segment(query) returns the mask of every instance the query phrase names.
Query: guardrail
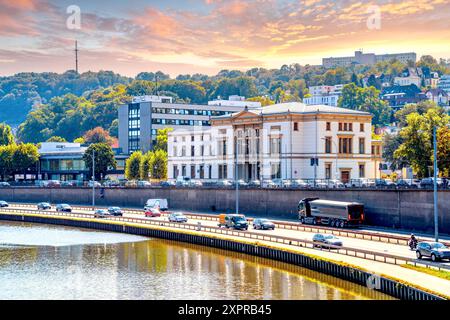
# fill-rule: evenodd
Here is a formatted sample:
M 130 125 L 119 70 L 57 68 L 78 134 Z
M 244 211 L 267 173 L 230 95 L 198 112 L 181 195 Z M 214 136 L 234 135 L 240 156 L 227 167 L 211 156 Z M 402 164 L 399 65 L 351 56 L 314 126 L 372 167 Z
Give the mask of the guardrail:
M 329 245 L 320 245 L 312 241 L 281 236 L 257 233 L 249 231 L 241 231 L 210 226 L 205 226 L 197 224 L 181 223 L 176 223 L 164 221 L 159 221 L 142 218 L 118 217 L 108 217 L 101 220 L 134 223 L 159 226 L 212 233 L 238 237 L 254 240 L 258 240 L 305 248 L 331 252 L 349 256 L 398 265 L 414 261 L 414 259 L 389 254 L 379 253 L 371 251 L 348 247 L 344 247 Z M 5 214 L 28 215 L 32 215 L 36 214 L 59 217 L 94 218 L 93 214 L 79 213 L 54 212 L 33 210 L 6 208 L 1 209 Z
M 383 233 L 378 233 L 366 231 L 344 229 L 340 229 L 323 226 L 305 225 L 300 223 L 280 221 L 274 221 L 272 220 L 277 228 L 282 229 L 315 233 L 319 233 L 330 234 L 343 237 L 364 240 L 393 244 L 403 245 L 407 246 L 409 242 L 409 237 L 397 235 L 391 235 Z M 190 213 L 183 213 L 188 217 L 192 219 L 210 221 L 219 221 L 218 215 Z M 143 214 L 143 210 L 122 208 L 122 212 L 129 214 Z M 92 210 L 92 206 L 71 206 L 75 210 Z M 15 202 L 14 206 L 23 207 L 36 207 L 36 204 L 16 204 Z M 440 241 L 447 246 L 450 246 L 450 242 L 446 241 Z M 167 215 L 171 212 L 162 212 L 163 215 Z M 247 218 L 250 222 L 254 220 L 253 218 Z M 100 206 L 97 208 L 105 208 Z

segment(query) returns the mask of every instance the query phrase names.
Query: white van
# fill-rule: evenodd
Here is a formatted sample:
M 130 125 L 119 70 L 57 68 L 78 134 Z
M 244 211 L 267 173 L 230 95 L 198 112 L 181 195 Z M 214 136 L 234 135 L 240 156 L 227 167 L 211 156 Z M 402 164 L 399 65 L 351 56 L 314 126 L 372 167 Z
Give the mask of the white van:
M 148 199 L 145 206 L 146 210 L 148 208 L 159 208 L 159 210 L 164 211 L 168 211 L 168 203 L 167 199 Z

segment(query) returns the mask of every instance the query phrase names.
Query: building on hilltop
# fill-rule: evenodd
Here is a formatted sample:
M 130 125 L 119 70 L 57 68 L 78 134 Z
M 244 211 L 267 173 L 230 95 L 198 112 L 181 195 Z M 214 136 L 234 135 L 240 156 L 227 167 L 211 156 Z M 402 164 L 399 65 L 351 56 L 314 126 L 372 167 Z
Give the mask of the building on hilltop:
M 182 176 L 194 179 L 235 179 L 236 163 L 237 158 L 238 179 L 246 180 L 287 179 L 340 179 L 347 183 L 350 179 L 379 177 L 379 164 L 381 160 L 381 142 L 372 140 L 371 120 L 373 116 L 369 113 L 323 105 L 309 106 L 298 102 L 278 104 L 256 109 L 246 109 L 236 113 L 211 118 L 211 127 L 194 130 L 176 130 L 170 133 L 168 139 L 168 175 L 172 180 Z
M 352 57 L 337 57 L 323 58 L 322 64 L 325 68 L 344 67 L 350 66 L 354 64 L 367 65 L 372 65 L 378 62 L 383 61 L 388 61 L 394 59 L 406 64 L 410 61 L 416 62 L 417 58 L 417 54 L 412 52 L 408 53 L 388 54 L 378 55 L 371 53 L 364 53 L 361 51 L 355 51 L 355 55 Z
M 341 95 L 344 84 L 340 84 L 333 86 L 313 86 L 309 87 L 309 92 L 311 96 L 303 98 L 303 102 L 307 105 L 320 105 L 337 106 L 339 98 Z

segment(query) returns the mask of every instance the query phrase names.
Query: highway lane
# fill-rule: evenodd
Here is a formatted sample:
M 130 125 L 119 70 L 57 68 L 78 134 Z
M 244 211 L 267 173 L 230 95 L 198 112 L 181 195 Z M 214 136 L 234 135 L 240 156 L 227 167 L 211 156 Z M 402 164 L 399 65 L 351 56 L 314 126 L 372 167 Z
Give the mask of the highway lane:
M 415 252 L 410 250 L 408 246 L 369 240 L 352 238 L 348 237 L 340 236 L 343 242 L 343 246 L 358 249 L 370 251 L 376 253 L 381 253 L 394 255 L 403 257 L 412 258 L 416 257 Z M 274 230 L 254 230 L 251 225 L 249 229 L 250 231 L 258 233 L 292 238 L 311 241 L 314 233 L 310 232 L 277 228 Z M 164 213 L 161 217 L 149 218 L 145 218 L 143 210 L 142 209 L 142 214 L 134 213 L 128 213 L 125 209 L 124 217 L 134 218 L 138 217 L 158 221 L 168 221 L 168 215 Z M 199 223 L 204 226 L 210 226 L 217 227 L 219 222 L 215 221 L 205 220 L 190 218 L 188 222 L 192 224 L 197 224 Z M 73 211 L 76 213 L 93 214 L 93 210 L 87 209 L 77 209 Z M 25 209 L 21 205 L 10 204 L 10 208 Z M 37 210 L 37 207 L 29 207 L 28 210 Z M 50 211 L 55 212 L 54 206 Z

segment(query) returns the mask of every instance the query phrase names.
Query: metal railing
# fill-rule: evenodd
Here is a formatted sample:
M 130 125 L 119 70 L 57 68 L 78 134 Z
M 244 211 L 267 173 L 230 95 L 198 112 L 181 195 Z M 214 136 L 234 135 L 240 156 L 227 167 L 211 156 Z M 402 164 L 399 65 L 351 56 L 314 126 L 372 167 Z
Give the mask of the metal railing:
M 100 221 L 115 221 L 119 222 L 158 226 L 195 231 L 199 231 L 243 238 L 253 240 L 257 240 L 304 248 L 330 252 L 369 260 L 398 265 L 414 261 L 414 259 L 400 256 L 375 252 L 356 248 L 319 244 L 313 241 L 275 235 L 257 233 L 249 231 L 241 231 L 217 227 L 185 223 L 178 223 L 141 218 L 119 217 L 111 217 L 101 219 L 97 218 Z M 1 208 L 2 214 L 27 215 L 31 216 L 37 214 L 52 217 L 84 218 L 93 219 L 94 214 L 58 212 L 7 208 Z
M 410 238 L 408 236 L 392 235 L 367 231 L 345 229 L 341 229 L 323 226 L 306 225 L 294 222 L 276 221 L 270 220 L 275 224 L 276 228 L 288 230 L 316 233 L 330 234 L 347 238 L 349 238 L 387 243 L 407 246 Z M 219 221 L 219 216 L 217 215 L 194 213 L 183 213 L 189 218 L 197 220 L 214 221 Z M 143 215 L 144 211 L 143 210 L 127 208 L 122 208 L 122 212 L 128 214 L 136 214 Z M 92 206 L 71 206 L 75 210 L 92 210 Z M 36 204 L 20 204 L 14 203 L 15 206 L 27 208 L 36 207 Z M 450 242 L 446 241 L 441 241 L 445 246 L 450 246 Z M 167 216 L 171 212 L 162 212 L 162 216 Z M 252 222 L 255 218 L 247 218 L 248 222 Z M 98 206 L 97 209 L 101 208 L 105 209 L 107 207 Z

